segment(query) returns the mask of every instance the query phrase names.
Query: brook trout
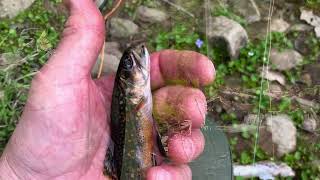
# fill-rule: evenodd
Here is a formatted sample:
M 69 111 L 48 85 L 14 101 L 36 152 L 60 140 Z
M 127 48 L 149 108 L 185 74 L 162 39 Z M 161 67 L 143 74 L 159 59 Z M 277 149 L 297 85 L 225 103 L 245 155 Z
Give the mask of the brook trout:
M 146 169 L 147 169 L 155 165 L 154 150 L 156 144 L 160 143 L 152 116 L 152 98 L 150 82 L 150 58 L 146 47 L 142 46 L 138 51 L 130 48 L 124 52 L 119 65 L 114 86 L 111 109 L 111 138 L 113 142 L 109 147 L 105 162 L 105 174 L 112 177 L 112 179 L 144 179 Z M 156 139 L 159 143 L 154 143 Z

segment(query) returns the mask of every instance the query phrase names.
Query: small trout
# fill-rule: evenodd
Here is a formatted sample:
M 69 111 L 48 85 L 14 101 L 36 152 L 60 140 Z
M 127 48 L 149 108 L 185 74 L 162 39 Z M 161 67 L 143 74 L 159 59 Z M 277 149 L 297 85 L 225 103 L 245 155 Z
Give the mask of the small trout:
M 152 98 L 150 82 L 150 57 L 146 47 L 143 46 L 137 51 L 131 48 L 125 51 L 121 59 L 116 76 L 113 92 L 111 110 L 111 138 L 113 142 L 109 147 L 106 157 L 105 164 L 105 174 L 112 177 L 112 179 L 145 179 L 145 170 L 155 165 L 154 153 L 155 145 L 156 144 L 161 145 L 158 134 L 156 132 L 155 124 L 152 117 Z M 162 147 L 160 152 L 163 152 Z M 155 138 L 157 140 L 155 144 Z

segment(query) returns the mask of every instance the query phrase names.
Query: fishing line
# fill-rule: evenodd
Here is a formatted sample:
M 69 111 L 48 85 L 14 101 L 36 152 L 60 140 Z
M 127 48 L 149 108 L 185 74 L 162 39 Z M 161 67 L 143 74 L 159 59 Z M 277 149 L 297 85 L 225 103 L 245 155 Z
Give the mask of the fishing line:
M 274 0 L 272 0 L 271 2 L 270 0 L 269 8 L 268 19 L 266 36 L 265 43 L 263 59 L 263 64 L 261 76 L 262 76 L 264 72 L 268 73 L 269 69 L 270 56 L 272 44 L 271 43 L 272 40 L 270 30 L 271 32 L 271 24 L 274 8 Z M 258 124 L 255 135 L 254 149 L 253 160 L 252 164 L 255 165 L 256 160 L 256 156 L 258 147 L 259 135 L 260 131 L 260 127 L 262 123 L 261 114 L 262 104 L 262 100 L 264 92 L 264 79 L 265 78 L 261 77 L 260 90 L 259 99 L 258 112 L 257 116 Z M 266 80 L 268 85 L 267 87 L 269 92 L 269 80 Z M 271 98 L 269 98 L 269 103 L 271 108 Z M 269 47 L 268 45 L 269 43 Z
M 210 0 L 206 0 L 205 4 L 204 2 L 205 14 L 205 28 L 206 38 L 205 36 L 206 40 L 206 54 L 208 58 L 209 56 L 209 44 L 208 39 L 209 39 L 208 35 L 209 23 L 209 12 L 207 11 L 210 11 Z

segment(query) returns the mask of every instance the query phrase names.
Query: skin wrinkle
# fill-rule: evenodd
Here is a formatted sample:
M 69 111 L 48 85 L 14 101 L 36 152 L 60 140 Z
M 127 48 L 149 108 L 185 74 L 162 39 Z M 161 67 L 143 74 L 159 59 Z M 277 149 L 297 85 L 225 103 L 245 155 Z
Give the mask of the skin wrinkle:
M 158 64 L 160 72 L 160 74 L 159 72 L 162 82 L 165 82 L 166 80 L 166 79 L 163 75 L 165 74 L 163 68 L 162 67 L 162 63 L 160 62 L 161 56 L 162 53 L 166 52 L 166 50 L 164 51 L 163 52 L 159 54 Z
M 18 174 L 15 169 L 16 168 L 12 168 L 15 167 L 11 165 L 7 159 L 7 156 L 5 155 L 3 156 L 4 160 L 2 160 L 6 163 L 4 164 L 8 164 L 7 165 L 12 172 L 17 178 L 22 179 L 21 176 L 20 178 Z
M 184 178 L 190 177 L 189 178 L 191 179 L 190 175 L 192 174 L 191 170 L 189 170 L 191 169 L 186 166 L 182 166 L 181 168 L 183 173 L 181 174 L 184 174 Z
M 91 135 L 89 131 L 87 131 L 87 137 L 88 141 L 87 143 L 87 147 L 86 147 L 88 152 L 90 151 L 90 146 L 91 146 L 90 142 L 91 138 L 90 140 L 90 135 Z M 89 130 L 90 128 L 91 123 L 89 122 L 92 122 L 92 115 L 90 114 L 92 110 L 89 110 L 88 117 L 89 121 L 88 119 L 87 126 Z M 88 158 L 90 158 L 90 154 L 88 153 L 86 155 L 87 166 L 88 166 L 86 169 L 89 169 L 89 165 L 91 163 L 87 163 L 91 160 Z M 91 107 L 93 107 L 89 104 L 92 103 L 90 94 L 88 94 L 88 105 L 89 109 Z M 89 89 L 88 93 L 90 93 L 90 90 L 93 91 L 97 89 L 93 88 L 91 90 L 88 82 L 88 86 L 87 88 Z M 96 103 L 95 106 L 96 107 L 97 107 Z M 101 136 L 99 139 L 101 140 Z M 95 85 L 92 86 L 95 87 Z M 96 153 L 95 151 L 94 155 Z M 93 160 L 92 158 L 91 161 Z M 93 155 L 92 157 L 94 157 Z
M 71 92 L 74 92 L 75 90 L 82 89 L 81 86 L 81 84 L 83 87 L 83 83 L 90 83 L 90 81 L 86 82 L 82 82 L 86 80 L 87 79 L 84 79 L 79 82 L 70 83 L 71 84 L 65 85 L 64 83 L 64 85 L 60 87 L 60 85 L 55 85 L 51 84 L 49 80 L 40 81 L 41 80 L 37 79 L 39 81 L 34 81 L 32 84 L 32 87 L 30 91 L 30 94 L 38 92 L 37 88 L 42 89 L 52 89 L 52 87 L 57 88 L 59 88 L 59 90 L 58 89 L 54 91 L 61 91 L 60 90 L 60 89 L 64 90 L 69 89 L 68 86 L 75 86 L 76 83 L 77 83 L 77 85 L 81 87 L 77 88 L 75 87 L 73 88 L 72 88 Z M 78 100 L 75 98 L 66 102 L 63 102 L 59 104 L 56 102 L 51 106 L 46 105 L 45 107 L 41 106 L 35 106 L 39 103 L 36 102 L 39 101 L 43 102 L 43 99 L 36 98 L 36 101 L 31 95 L 27 102 L 27 105 L 25 109 L 26 111 L 30 110 L 32 112 L 41 111 L 47 111 L 51 109 L 56 109 L 65 105 L 71 104 L 76 102 Z M 79 91 L 75 92 L 78 93 Z M 74 94 L 76 93 L 71 93 Z
M 71 73 L 66 74 L 67 77 L 63 78 L 65 79 L 59 79 L 60 82 L 55 84 L 51 82 L 52 83 L 50 84 L 58 85 L 62 85 L 60 86 L 71 84 L 69 85 L 79 82 L 77 81 L 90 80 L 90 76 L 86 75 L 81 75 L 81 73 L 77 73 L 84 70 L 77 70 L 77 69 L 81 69 L 79 63 L 75 63 L 73 61 L 71 65 L 65 63 L 60 66 L 56 64 L 54 66 L 50 64 L 45 64 L 41 70 L 37 72 L 36 76 L 34 78 L 33 83 L 35 80 L 36 84 L 38 81 L 42 82 L 46 82 L 46 81 L 50 82 L 50 80 L 51 80 L 56 77 L 59 77 L 59 73 L 56 72 L 64 72 L 59 70 L 62 69 L 66 69 L 66 66 L 73 67 L 79 67 L 76 69 L 74 68 L 72 69 Z M 57 76 L 50 77 L 48 71 L 54 71 L 57 73 L 53 74 Z
M 187 158 L 187 159 L 189 162 L 192 158 L 194 154 L 193 147 L 194 146 L 192 140 L 188 139 L 186 139 L 179 137 L 181 138 L 179 138 L 182 143 L 183 150 L 185 158 L 186 156 Z M 191 155 L 190 152 L 193 152 Z M 190 150 L 191 149 L 193 150 Z
M 12 160 L 12 164 L 17 164 L 19 165 L 18 168 L 26 170 L 28 174 L 24 173 L 23 175 L 19 176 L 17 172 L 15 171 L 18 170 L 17 167 L 13 168 L 15 166 L 11 165 L 10 165 L 10 161 L 6 161 L 9 163 L 7 164 L 11 166 L 10 167 L 14 172 L 18 178 L 19 179 L 25 179 L 21 177 L 30 176 L 32 176 L 32 174 L 37 174 L 37 173 L 41 175 L 42 174 L 41 172 L 39 173 L 33 169 L 34 168 L 28 166 L 27 162 L 23 161 L 23 159 L 21 159 L 21 161 L 18 159 L 16 159 L 16 156 L 11 156 L 14 158 L 10 160 Z M 16 162 L 18 163 L 13 163 Z

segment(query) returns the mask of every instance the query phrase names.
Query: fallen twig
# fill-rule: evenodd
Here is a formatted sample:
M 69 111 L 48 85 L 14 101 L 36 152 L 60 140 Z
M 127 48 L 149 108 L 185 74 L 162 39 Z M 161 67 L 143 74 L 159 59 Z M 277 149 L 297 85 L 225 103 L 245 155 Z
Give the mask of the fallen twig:
M 100 55 L 101 61 L 99 66 L 99 70 L 98 73 L 97 78 L 100 78 L 102 73 L 104 61 L 104 57 L 105 45 L 105 39 L 103 45 L 101 52 L 100 51 Z M 105 21 L 107 21 L 116 11 L 120 6 L 122 2 L 122 0 L 118 0 L 118 1 L 114 7 L 113 7 L 111 11 L 107 13 L 104 17 Z
M 251 132 L 255 132 L 257 129 L 257 125 L 241 124 L 234 124 L 236 125 L 228 126 L 217 126 L 217 128 L 223 130 L 225 132 L 230 133 L 234 133 Z M 260 129 L 266 128 L 264 126 L 260 126 Z
M 193 18 L 195 17 L 195 16 L 184 8 L 176 4 L 175 4 L 172 2 L 168 0 L 162 0 L 162 1 L 167 3 L 172 6 L 181 11 Z

